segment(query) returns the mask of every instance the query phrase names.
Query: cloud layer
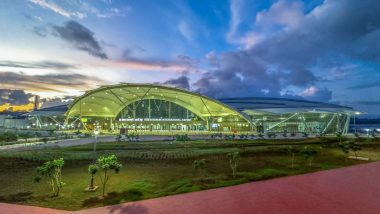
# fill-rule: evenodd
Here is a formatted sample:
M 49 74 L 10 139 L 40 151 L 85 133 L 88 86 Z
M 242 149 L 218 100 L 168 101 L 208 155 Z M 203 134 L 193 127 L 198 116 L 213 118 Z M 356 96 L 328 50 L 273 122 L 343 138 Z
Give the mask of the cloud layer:
M 27 75 L 24 73 L 4 72 L 0 72 L 0 83 L 2 87 L 13 89 L 23 89 L 27 91 L 46 91 L 61 92 L 59 93 L 65 92 L 69 89 L 70 90 L 86 90 L 93 87 L 98 84 L 103 84 L 106 83 L 94 77 L 90 77 L 80 74 L 75 73 L 61 74 L 32 75 Z
M 30 103 L 29 99 L 35 96 L 29 93 L 25 93 L 25 91 L 23 90 L 16 90 L 4 89 L 0 89 L 0 105 L 7 103 L 10 103 L 14 105 L 22 105 Z
M 62 70 L 78 68 L 76 67 L 78 66 L 71 64 L 55 61 L 42 61 L 32 62 L 12 61 L 1 61 L 0 59 L 0 67 L 4 67 L 21 68 L 43 69 L 51 69 Z
M 90 30 L 76 21 L 70 20 L 62 26 L 55 25 L 53 28 L 58 37 L 69 43 L 79 50 L 84 51 L 92 55 L 101 59 L 108 59 L 108 57 L 100 45 L 99 41 L 94 37 L 94 33 Z
M 267 10 L 257 14 L 255 22 L 251 30 L 247 32 L 240 40 L 244 42 L 242 50 L 226 52 L 216 56 L 215 54 L 208 56 L 210 64 L 215 66 L 207 72 L 194 84 L 199 92 L 215 97 L 244 96 L 289 96 L 293 95 L 326 101 L 331 100 L 332 92 L 323 86 L 319 86 L 321 77 L 315 74 L 314 70 L 344 65 L 349 60 L 354 60 L 375 63 L 380 63 L 380 46 L 378 42 L 380 35 L 380 20 L 378 16 L 380 9 L 380 1 L 359 1 L 353 0 L 327 1 L 305 14 L 302 2 L 292 2 L 280 0 Z M 289 87 L 300 88 L 299 92 L 287 93 Z M 303 91 L 309 89 L 309 96 Z
M 165 85 L 168 85 L 174 87 L 182 88 L 188 90 L 190 89 L 189 78 L 183 75 L 177 78 L 170 79 L 162 83 Z

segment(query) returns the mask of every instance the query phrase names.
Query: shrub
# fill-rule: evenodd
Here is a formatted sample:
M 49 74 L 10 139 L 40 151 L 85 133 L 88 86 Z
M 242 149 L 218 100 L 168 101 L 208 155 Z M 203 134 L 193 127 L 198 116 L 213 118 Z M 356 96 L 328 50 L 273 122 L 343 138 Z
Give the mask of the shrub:
M 48 138 L 44 137 L 46 138 L 42 138 L 43 143 L 46 144 L 48 143 Z
M 276 138 L 276 133 L 270 132 L 268 132 L 267 135 L 268 138 Z
M 185 135 L 175 135 L 175 139 L 176 141 L 180 141 L 185 142 L 190 140 L 190 139 L 187 134 L 183 134 Z
M 5 133 L 1 133 L 0 136 L 0 142 L 8 142 L 17 141 L 18 138 L 16 134 L 7 132 L 3 132 Z
M 339 131 L 335 133 L 337 138 L 338 138 L 340 144 L 342 141 L 342 136 L 343 136 L 342 132 Z
M 347 155 L 348 155 L 350 150 L 349 145 L 347 142 L 345 143 L 340 143 L 339 146 L 340 147 L 342 152 Z
M 89 164 L 88 171 L 90 173 L 91 177 L 89 189 L 91 190 L 95 189 L 94 184 L 94 177 L 96 173 L 97 173 L 99 169 L 97 165 L 95 164 L 91 164 L 90 166 Z
M 110 176 L 108 172 L 113 169 L 115 173 L 118 173 L 120 170 L 122 166 L 118 161 L 116 156 L 114 155 L 110 155 L 108 156 L 102 156 L 97 159 L 97 165 L 102 171 L 102 172 L 101 176 L 100 176 L 103 189 L 102 190 L 102 195 L 104 198 L 105 194 L 106 185 L 110 178 Z
M 318 152 L 314 147 L 310 146 L 305 146 L 303 150 L 301 152 L 307 161 L 308 159 L 309 161 L 309 166 L 312 166 L 312 162 L 314 158 L 314 157 L 318 155 Z
M 34 178 L 35 182 L 39 182 L 42 178 L 46 177 L 49 181 L 47 182 L 49 183 L 51 187 L 53 192 L 53 196 L 58 196 L 60 192 L 60 191 L 64 184 L 62 181 L 62 171 L 61 171 L 64 164 L 64 162 L 63 158 L 59 158 L 61 159 L 56 159 L 52 161 L 49 161 L 45 163 L 41 166 L 36 168 L 37 174 L 38 175 Z
M 357 143 L 350 141 L 352 142 L 347 142 L 339 144 L 339 146 L 344 154 L 349 155 L 349 152 L 352 151 L 354 152 L 356 158 L 357 156 L 357 151 L 361 150 L 361 146 Z
M 294 168 L 294 165 L 295 155 L 299 153 L 300 152 L 298 148 L 293 146 L 289 146 L 287 147 L 287 151 L 290 155 L 291 153 L 292 158 L 291 161 L 291 168 Z
M 206 161 L 205 159 L 202 159 L 198 160 L 194 160 L 193 165 L 194 169 L 199 172 L 200 175 L 201 173 L 202 178 L 205 174 L 206 165 Z
M 372 130 L 371 135 L 374 139 L 376 136 L 376 130 L 374 130 L 376 129 Z
M 286 130 L 283 134 L 282 132 L 282 136 L 285 138 L 287 138 L 287 135 L 288 137 Z
M 359 144 L 354 142 L 350 142 L 349 145 L 349 149 L 354 152 L 355 156 L 356 158 L 357 156 L 357 151 L 361 150 L 362 149 L 360 145 Z

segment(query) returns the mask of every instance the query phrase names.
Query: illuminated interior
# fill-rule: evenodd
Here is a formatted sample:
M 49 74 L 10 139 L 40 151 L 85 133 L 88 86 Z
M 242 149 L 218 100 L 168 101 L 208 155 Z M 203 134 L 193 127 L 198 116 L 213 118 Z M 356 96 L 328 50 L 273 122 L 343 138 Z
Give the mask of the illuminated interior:
M 88 92 L 74 101 L 66 114 L 68 124 L 75 123 L 75 127 L 81 127 L 92 130 L 96 126 L 106 130 L 113 130 L 121 128 L 127 128 L 131 130 L 142 131 L 151 131 L 155 130 L 160 131 L 247 131 L 254 130 L 250 120 L 234 109 L 216 100 L 191 92 L 180 89 L 150 84 L 119 84 L 121 85 L 107 86 L 94 90 Z

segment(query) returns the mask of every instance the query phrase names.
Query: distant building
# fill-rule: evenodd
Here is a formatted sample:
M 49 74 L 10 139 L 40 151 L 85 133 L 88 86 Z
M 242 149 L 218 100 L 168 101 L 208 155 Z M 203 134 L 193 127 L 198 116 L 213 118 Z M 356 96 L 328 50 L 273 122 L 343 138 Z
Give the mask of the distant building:
M 40 107 L 40 98 L 37 94 L 35 97 L 33 109 L 35 111 L 39 109 Z

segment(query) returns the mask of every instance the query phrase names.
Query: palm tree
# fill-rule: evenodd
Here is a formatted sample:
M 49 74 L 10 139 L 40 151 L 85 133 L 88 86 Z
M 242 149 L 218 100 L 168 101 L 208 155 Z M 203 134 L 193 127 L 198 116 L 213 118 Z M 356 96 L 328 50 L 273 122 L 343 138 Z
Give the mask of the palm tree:
M 206 161 L 205 159 L 202 159 L 198 160 L 194 160 L 193 165 L 194 169 L 199 172 L 200 172 L 201 176 L 203 177 L 205 174 L 206 165 Z
M 232 153 L 228 153 L 227 156 L 229 159 L 230 166 L 232 170 L 232 173 L 234 179 L 236 176 L 236 171 L 238 166 L 239 160 L 239 152 L 230 152 Z
M 314 158 L 314 157 L 318 155 L 318 151 L 314 148 L 310 146 L 305 146 L 303 150 L 301 152 L 304 156 L 306 160 L 309 160 L 309 166 L 312 166 L 312 162 Z
M 298 152 L 299 154 L 299 149 L 296 147 L 292 146 L 288 146 L 287 149 L 288 153 L 290 153 L 292 157 L 291 162 L 291 168 L 294 168 L 294 164 L 295 156 Z

